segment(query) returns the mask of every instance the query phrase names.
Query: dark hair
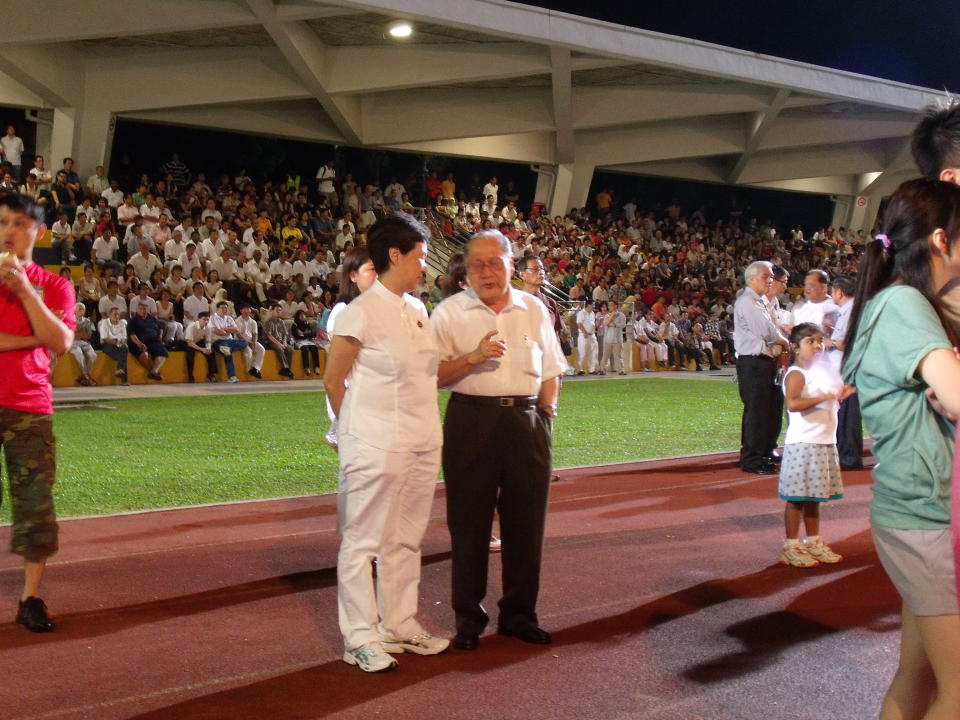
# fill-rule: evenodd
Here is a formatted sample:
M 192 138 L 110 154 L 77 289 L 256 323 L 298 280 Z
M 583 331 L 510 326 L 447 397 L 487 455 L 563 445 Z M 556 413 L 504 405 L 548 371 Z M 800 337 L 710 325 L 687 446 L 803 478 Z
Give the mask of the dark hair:
M 845 275 L 837 275 L 832 282 L 832 287 L 841 291 L 848 297 L 853 297 L 855 293 L 856 287 L 855 281 L 852 277 Z
M 37 225 L 43 225 L 45 221 L 45 215 L 42 207 L 35 203 L 29 196 L 16 193 L 8 193 L 0 196 L 0 207 L 6 207 L 8 212 L 19 213 L 23 214 L 33 219 Z
M 784 278 L 789 277 L 790 273 L 787 272 L 786 268 L 781 265 L 774 265 L 770 270 L 773 274 L 773 278 Z
M 429 229 L 412 216 L 405 213 L 390 213 L 379 219 L 369 229 L 367 237 L 367 246 L 376 271 L 380 275 L 390 269 L 389 249 L 396 248 L 403 254 L 407 254 L 419 243 L 429 243 L 431 235 Z
M 923 117 L 913 131 L 911 145 L 913 157 L 922 175 L 928 180 L 937 180 L 942 170 L 948 167 L 960 167 L 960 104 L 954 103 L 946 108 L 932 105 L 925 107 Z
M 205 317 L 209 317 L 210 315 L 209 311 L 202 311 L 196 315 L 198 320 Z
M 466 273 L 465 254 L 461 252 L 453 255 L 450 259 L 445 273 L 442 280 L 442 288 L 444 298 L 449 297 L 463 291 L 463 287 L 466 283 Z
M 922 293 L 940 316 L 941 312 L 935 291 L 931 286 L 931 260 L 928 238 L 938 228 L 944 229 L 949 243 L 960 235 L 960 186 L 938 180 L 916 179 L 902 183 L 891 197 L 884 211 L 881 228 L 889 244 L 889 248 L 880 240 L 869 241 L 861 259 L 853 307 L 847 331 L 848 346 L 844 356 L 844 363 L 851 355 L 851 350 L 855 341 L 860 318 L 866 303 L 878 293 L 895 282 L 910 286 Z M 953 344 L 958 343 L 948 323 L 943 323 L 945 331 Z
M 824 330 L 819 324 L 806 322 L 798 324 L 794 327 L 790 334 L 789 340 L 792 345 L 798 346 L 803 339 L 818 334 L 824 334 Z
M 336 302 L 348 303 L 361 294 L 360 290 L 356 283 L 350 277 L 353 272 L 357 272 L 370 258 L 366 247 L 355 247 L 343 254 L 342 261 L 342 268 L 340 284 Z

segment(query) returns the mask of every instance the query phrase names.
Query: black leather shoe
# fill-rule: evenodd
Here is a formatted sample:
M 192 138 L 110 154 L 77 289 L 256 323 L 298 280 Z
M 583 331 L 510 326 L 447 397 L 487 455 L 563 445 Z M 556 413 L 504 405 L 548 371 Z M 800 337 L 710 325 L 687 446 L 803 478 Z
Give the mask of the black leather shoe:
M 254 368 L 250 368 L 249 370 L 248 368 L 248 374 L 258 379 L 262 379 L 262 374 L 259 369 Z
M 768 458 L 769 462 L 773 463 L 778 464 L 782 462 L 782 456 L 774 451 Z
M 778 472 L 776 467 L 771 463 L 766 463 L 754 468 L 742 468 L 743 471 L 748 473 L 770 475 Z
M 479 645 L 479 636 L 474 634 L 457 633 L 452 641 L 452 646 L 457 649 L 467 651 L 471 651 L 477 649 Z
M 498 634 L 516 638 L 524 642 L 535 644 L 548 644 L 552 643 L 552 638 L 550 634 L 544 630 L 536 626 L 526 626 L 511 630 L 502 628 L 498 628 Z
M 18 611 L 16 618 L 16 622 L 22 625 L 32 632 L 38 633 L 49 632 L 55 629 L 55 623 L 51 620 L 47 614 L 45 603 L 39 598 L 32 596 L 24 600 L 19 602 Z

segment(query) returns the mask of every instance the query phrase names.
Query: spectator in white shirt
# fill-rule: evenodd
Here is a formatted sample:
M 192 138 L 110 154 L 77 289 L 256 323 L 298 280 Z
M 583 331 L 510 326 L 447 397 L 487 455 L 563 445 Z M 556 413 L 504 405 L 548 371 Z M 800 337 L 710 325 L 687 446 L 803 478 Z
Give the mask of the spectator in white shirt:
M 492 195 L 492 197 L 494 208 L 499 200 L 498 195 L 499 190 L 497 178 L 495 177 L 491 177 L 488 183 L 485 184 L 482 192 L 484 197 L 489 201 Z
M 73 253 L 73 231 L 66 212 L 61 212 L 51 228 L 51 242 L 53 246 L 59 248 L 62 262 L 65 263 L 74 262 L 76 258 Z
M 236 320 L 239 338 L 246 342 L 247 346 L 243 351 L 244 360 L 249 374 L 259 379 L 263 377 L 261 371 L 265 353 L 265 347 L 258 342 L 259 336 L 259 329 L 256 321 L 252 314 L 252 308 L 248 305 L 243 305 L 240 309 L 240 315 Z
M 147 309 L 147 315 L 157 317 L 157 304 L 153 297 L 149 297 L 150 286 L 146 283 L 142 283 L 138 289 L 138 294 L 129 301 L 129 312 L 131 316 L 136 314 L 140 305 L 145 305 Z
M 239 337 L 239 330 L 233 317 L 228 314 L 229 303 L 222 301 L 217 304 L 216 313 L 210 318 L 210 332 L 211 346 L 214 351 L 218 351 L 223 355 L 229 382 L 234 383 L 238 382 L 232 353 L 238 350 L 242 351 L 248 348 L 246 341 Z
M 114 375 L 123 385 L 127 385 L 127 362 L 128 350 L 127 321 L 121 317 L 121 312 L 118 306 L 113 306 L 98 324 L 98 332 L 102 351 L 118 365 Z
M 213 262 L 219 258 L 223 252 L 224 246 L 219 237 L 219 231 L 213 230 L 208 237 L 202 240 L 199 249 L 199 251 L 204 261 L 209 264 Z
M 119 184 L 117 180 L 110 180 L 109 184 L 109 188 L 105 190 L 101 193 L 101 197 L 107 201 L 107 205 L 117 211 L 122 204 L 123 206 L 124 194 L 119 188 Z
M 191 240 L 185 243 L 185 252 L 177 258 L 177 263 L 181 266 L 184 277 L 192 277 L 194 269 L 199 269 L 201 273 L 205 273 L 206 265 L 197 251 L 195 242 Z
M 285 280 L 289 282 L 293 275 L 293 266 L 289 259 L 289 252 L 285 249 L 280 252 L 280 257 L 272 262 L 269 267 L 271 277 L 279 275 Z
M 207 366 L 207 382 L 217 382 L 217 372 L 216 359 L 210 346 L 209 337 L 209 321 L 210 315 L 209 311 L 203 311 L 198 314 L 197 319 L 189 323 L 184 332 L 186 368 L 187 372 L 187 379 L 189 383 L 194 383 L 194 365 L 196 353 L 203 355 Z
M 133 267 L 136 274 L 141 283 L 148 283 L 152 274 L 157 269 L 162 268 L 162 264 L 157 256 L 151 252 L 152 243 L 148 240 L 142 239 L 139 244 L 139 251 L 129 259 L 128 264 Z
M 186 252 L 186 242 L 183 240 L 182 231 L 173 231 L 169 240 L 162 246 L 165 266 L 169 269 L 172 265 L 176 263 L 181 255 Z
M 208 299 L 206 297 L 204 283 L 199 281 L 193 283 L 192 288 L 192 294 L 183 301 L 183 317 L 186 322 L 192 322 L 197 320 L 201 312 L 205 312 L 209 313 L 210 308 Z

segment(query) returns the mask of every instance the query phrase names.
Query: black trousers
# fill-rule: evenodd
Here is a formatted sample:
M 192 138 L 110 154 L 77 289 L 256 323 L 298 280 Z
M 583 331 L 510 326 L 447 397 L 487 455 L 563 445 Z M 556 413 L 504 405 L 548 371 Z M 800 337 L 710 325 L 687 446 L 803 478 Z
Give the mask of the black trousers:
M 840 465 L 847 467 L 862 467 L 863 434 L 861 413 L 857 394 L 853 394 L 841 403 L 839 408 L 837 432 L 837 446 Z
M 447 519 L 452 545 L 452 601 L 458 634 L 479 635 L 490 619 L 482 605 L 487 589 L 489 546 L 494 510 L 499 510 L 502 544 L 502 575 L 503 595 L 499 603 L 498 628 L 513 630 L 538 624 L 535 608 L 538 595 L 544 531 L 551 472 L 551 420 L 532 407 L 523 409 L 469 404 L 450 398 L 445 419 L 442 459 L 446 488 Z
M 186 358 L 186 368 L 188 380 L 193 380 L 194 361 L 197 351 L 187 345 L 185 350 Z M 212 353 L 208 355 L 201 353 L 206 361 L 207 367 L 207 372 L 208 376 L 217 376 L 216 354 Z
M 774 391 L 772 396 L 770 420 L 771 425 L 770 434 L 770 446 L 767 454 L 771 455 L 773 451 L 777 446 L 777 442 L 783 425 L 785 398 L 782 385 L 774 385 Z M 774 373 L 776 374 L 777 368 L 775 367 Z
M 738 356 L 736 363 L 738 384 L 740 397 L 744 407 L 742 416 L 741 435 L 740 466 L 746 470 L 757 470 L 765 463 L 776 441 L 772 419 L 775 409 L 775 394 L 782 391 L 774 383 L 776 372 L 776 364 L 773 359 L 763 356 Z

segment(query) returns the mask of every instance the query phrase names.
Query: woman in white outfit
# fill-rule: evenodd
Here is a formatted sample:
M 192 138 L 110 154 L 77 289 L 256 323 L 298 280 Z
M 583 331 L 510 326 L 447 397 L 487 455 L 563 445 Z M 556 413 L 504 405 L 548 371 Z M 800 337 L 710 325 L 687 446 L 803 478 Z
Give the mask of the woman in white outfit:
M 352 300 L 367 290 L 377 278 L 377 274 L 375 270 L 366 247 L 352 248 L 344 255 L 338 296 L 335 303 L 328 316 L 325 329 L 328 338 L 333 338 L 336 318 L 347 306 Z M 335 450 L 337 449 L 337 419 L 327 397 L 326 404 L 330 425 L 325 437 L 327 444 Z
M 440 461 L 442 435 L 437 404 L 437 374 L 439 355 L 424 305 L 409 293 L 416 290 L 425 273 L 429 230 L 410 216 L 399 213 L 380 218 L 369 230 L 367 247 L 379 277 L 366 292 L 354 299 L 337 317 L 323 384 L 339 422 L 340 487 L 337 512 L 342 541 L 338 557 L 338 616 L 345 647 L 344 661 L 367 672 L 387 671 L 397 665 L 389 653 L 438 654 L 446 649 L 450 641 L 434 637 L 416 621 L 421 558 L 420 545 L 429 519 Z M 375 559 L 377 570 L 375 583 L 371 564 Z

